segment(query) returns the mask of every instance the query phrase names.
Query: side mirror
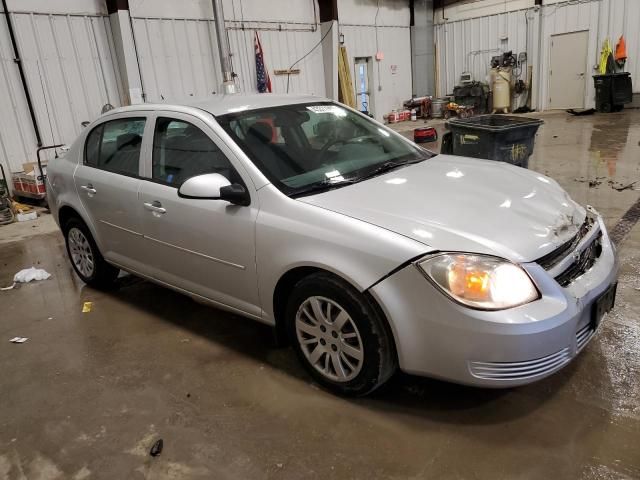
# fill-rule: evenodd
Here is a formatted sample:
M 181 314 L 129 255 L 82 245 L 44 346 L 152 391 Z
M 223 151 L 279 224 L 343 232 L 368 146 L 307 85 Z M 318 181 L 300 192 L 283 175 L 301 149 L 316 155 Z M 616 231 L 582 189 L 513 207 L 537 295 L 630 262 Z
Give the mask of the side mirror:
M 204 174 L 189 178 L 181 185 L 178 191 L 178 195 L 183 198 L 200 199 L 220 199 L 220 192 L 221 188 L 231 185 L 228 179 L 222 175 L 217 173 L 212 173 L 210 174 Z
M 246 206 L 250 205 L 250 197 L 244 186 L 239 184 L 230 184 L 232 185 L 225 186 L 220 189 L 220 199 L 228 202 L 235 205 Z
M 198 175 L 188 179 L 181 185 L 178 191 L 179 197 L 193 199 L 223 200 L 233 204 L 247 206 L 250 202 L 250 196 L 244 187 L 239 184 L 231 184 L 227 178 L 220 174 L 216 173 Z

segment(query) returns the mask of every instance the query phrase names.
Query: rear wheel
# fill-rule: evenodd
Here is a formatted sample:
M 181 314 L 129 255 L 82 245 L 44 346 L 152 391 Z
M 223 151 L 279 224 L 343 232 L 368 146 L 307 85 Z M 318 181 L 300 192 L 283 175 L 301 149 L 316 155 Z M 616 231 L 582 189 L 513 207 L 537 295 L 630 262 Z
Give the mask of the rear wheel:
M 74 269 L 80 278 L 87 284 L 96 288 L 107 288 L 113 285 L 119 273 L 119 269 L 107 263 L 102 256 L 87 226 L 79 218 L 71 218 L 65 225 L 64 231 L 68 256 Z
M 305 278 L 296 285 L 288 303 L 286 317 L 291 342 L 303 364 L 316 381 L 334 392 L 345 395 L 365 395 L 382 385 L 396 370 L 396 357 L 394 345 L 385 320 L 371 300 L 337 277 L 322 272 Z

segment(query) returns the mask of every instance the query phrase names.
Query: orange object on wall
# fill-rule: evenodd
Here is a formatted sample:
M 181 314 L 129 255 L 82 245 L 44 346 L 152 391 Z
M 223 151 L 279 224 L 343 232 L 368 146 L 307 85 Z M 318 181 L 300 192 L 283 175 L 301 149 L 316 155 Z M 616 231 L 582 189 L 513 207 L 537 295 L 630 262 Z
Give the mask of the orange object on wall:
M 623 35 L 622 35 L 619 40 L 616 46 L 614 59 L 617 61 L 623 61 L 627 59 L 626 44 L 625 40 Z

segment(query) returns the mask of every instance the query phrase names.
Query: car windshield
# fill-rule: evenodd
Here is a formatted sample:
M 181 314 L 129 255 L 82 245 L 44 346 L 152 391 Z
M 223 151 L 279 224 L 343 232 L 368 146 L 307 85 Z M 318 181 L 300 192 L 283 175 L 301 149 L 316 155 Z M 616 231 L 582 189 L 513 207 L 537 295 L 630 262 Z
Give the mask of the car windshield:
M 220 124 L 271 182 L 289 196 L 305 195 L 354 183 L 387 171 L 430 158 L 434 154 L 399 138 L 374 122 L 341 106 L 328 102 L 289 105 L 227 114 L 216 118 Z

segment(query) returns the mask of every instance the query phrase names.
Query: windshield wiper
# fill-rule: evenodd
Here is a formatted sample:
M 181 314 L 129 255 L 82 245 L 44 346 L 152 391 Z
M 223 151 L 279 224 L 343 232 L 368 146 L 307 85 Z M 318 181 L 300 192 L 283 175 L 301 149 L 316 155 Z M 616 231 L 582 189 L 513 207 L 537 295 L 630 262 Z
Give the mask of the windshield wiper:
M 423 158 L 401 161 L 388 161 L 381 164 L 372 170 L 365 174 L 357 177 L 352 177 L 348 179 L 354 182 L 358 182 L 367 179 L 383 174 L 401 167 L 421 162 L 429 158 L 430 157 L 423 157 Z
M 345 179 L 337 181 L 328 178 L 326 179 L 312 184 L 305 187 L 294 192 L 290 196 L 293 198 L 306 195 L 313 193 L 319 193 L 348 185 L 355 183 L 360 180 L 349 179 Z

